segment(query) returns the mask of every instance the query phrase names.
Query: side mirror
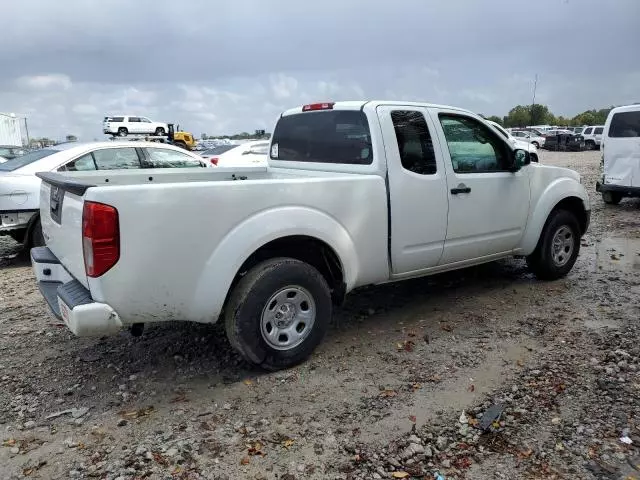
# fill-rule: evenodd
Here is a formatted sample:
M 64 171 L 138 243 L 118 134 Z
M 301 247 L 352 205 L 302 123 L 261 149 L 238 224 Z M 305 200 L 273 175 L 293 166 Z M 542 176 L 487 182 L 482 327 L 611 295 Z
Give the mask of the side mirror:
M 519 171 L 522 168 L 530 163 L 530 154 L 525 150 L 521 149 L 517 149 L 513 151 L 512 161 L 511 164 L 510 171 L 515 172 Z

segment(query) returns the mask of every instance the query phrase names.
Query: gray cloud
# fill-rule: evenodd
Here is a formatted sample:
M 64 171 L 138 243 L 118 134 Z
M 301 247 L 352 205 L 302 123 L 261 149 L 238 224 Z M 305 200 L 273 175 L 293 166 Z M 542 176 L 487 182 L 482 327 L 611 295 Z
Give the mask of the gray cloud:
M 0 64 L 6 67 L 0 80 L 0 110 L 27 114 L 33 134 L 57 136 L 75 132 L 85 138 L 101 137 L 101 116 L 112 113 L 136 113 L 179 123 L 195 132 L 220 133 L 271 127 L 279 110 L 307 101 L 381 97 L 455 104 L 488 114 L 504 114 L 513 104 L 530 102 L 533 76 L 540 75 L 538 98 L 558 114 L 570 115 L 589 108 L 640 100 L 640 30 L 636 27 L 640 12 L 639 0 L 540 0 L 533 2 L 458 0 L 398 0 L 391 2 L 328 0 L 310 3 L 297 0 L 235 0 L 231 2 L 192 0 L 188 2 L 112 0 L 108 3 L 84 0 L 65 0 L 64 5 L 46 0 L 24 0 L 3 5 L 3 16 L 12 20 L 3 25 L 3 36 L 12 40 L 0 44 Z

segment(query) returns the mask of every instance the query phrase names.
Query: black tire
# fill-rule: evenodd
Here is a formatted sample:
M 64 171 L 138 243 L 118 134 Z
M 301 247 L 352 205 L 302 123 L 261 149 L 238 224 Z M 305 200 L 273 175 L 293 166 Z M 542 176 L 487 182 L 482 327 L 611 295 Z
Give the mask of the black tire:
M 185 142 L 181 141 L 175 141 L 173 144 L 178 147 L 187 150 L 187 146 Z
M 155 135 L 159 136 L 163 136 L 165 135 L 165 131 L 164 128 L 160 127 L 157 127 L 155 131 Z
M 538 142 L 534 141 L 533 143 L 532 141 L 532 145 L 536 147 L 537 149 L 541 147 L 540 146 Z
M 118 136 L 124 137 L 128 135 L 128 129 L 124 127 L 120 127 L 118 130 Z
M 551 212 L 543 229 L 535 251 L 526 258 L 528 266 L 538 279 L 545 280 L 554 280 L 564 277 L 569 273 L 576 261 L 580 250 L 580 240 L 581 234 L 578 220 L 574 214 L 566 210 L 559 209 Z M 554 248 L 554 241 L 559 234 L 561 248 Z M 564 231 L 570 232 L 571 239 L 564 235 Z M 571 248 L 568 252 L 568 242 L 572 243 Z M 556 257 L 554 259 L 554 252 L 558 252 Z M 563 246 L 562 242 L 567 242 Z
M 618 205 L 621 201 L 623 197 L 620 193 L 608 191 L 606 191 L 602 193 L 602 198 L 604 203 L 607 204 L 614 205 Z
M 595 144 L 596 143 L 591 140 L 585 142 L 585 149 L 588 150 L 594 150 L 596 146 Z
M 30 235 L 28 239 L 28 243 L 27 248 L 29 248 L 45 246 L 45 240 L 43 235 L 41 223 L 39 217 L 33 225 Z
M 534 163 L 539 163 L 539 159 L 537 155 L 537 154 L 534 153 L 530 155 L 531 162 Z
M 261 263 L 252 268 L 237 284 L 233 290 L 225 308 L 225 325 L 228 338 L 231 344 L 249 363 L 271 371 L 291 367 L 300 363 L 309 357 L 325 336 L 332 314 L 332 304 L 329 286 L 323 276 L 313 266 L 292 258 L 274 258 Z M 298 344 L 293 344 L 289 347 L 277 349 L 264 339 L 271 320 L 264 320 L 268 308 L 267 301 L 272 306 L 276 300 L 272 299 L 280 292 L 286 294 L 286 299 L 290 298 L 287 289 L 299 289 L 310 296 L 312 303 L 311 308 L 308 303 L 306 308 L 315 309 L 315 318 L 309 330 Z M 289 322 L 295 322 L 298 314 L 296 310 Z M 275 309 L 277 304 L 271 308 L 276 312 L 282 311 Z M 304 329 L 304 322 L 298 320 L 298 325 L 302 324 Z M 281 340 L 282 334 L 276 340 Z

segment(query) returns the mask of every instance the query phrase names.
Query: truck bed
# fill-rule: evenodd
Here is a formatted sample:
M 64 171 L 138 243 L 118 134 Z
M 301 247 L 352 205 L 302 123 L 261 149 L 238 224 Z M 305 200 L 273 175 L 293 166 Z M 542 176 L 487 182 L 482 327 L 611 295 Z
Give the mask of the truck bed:
M 282 235 L 315 237 L 329 244 L 351 263 L 343 266 L 347 288 L 388 280 L 388 223 L 385 179 L 377 175 L 256 167 L 257 168 L 175 169 L 153 169 L 132 171 L 41 173 L 41 213 L 43 229 L 47 245 L 69 273 L 89 290 L 94 302 L 109 301 L 111 306 L 126 323 L 172 320 L 211 322 L 216 320 L 223 306 L 228 287 L 245 260 L 259 248 Z M 84 201 L 104 203 L 118 209 L 120 234 L 120 258 L 115 266 L 101 277 L 91 279 L 85 275 L 82 240 L 82 211 Z M 52 218 L 50 201 L 52 186 L 63 192 L 59 222 Z

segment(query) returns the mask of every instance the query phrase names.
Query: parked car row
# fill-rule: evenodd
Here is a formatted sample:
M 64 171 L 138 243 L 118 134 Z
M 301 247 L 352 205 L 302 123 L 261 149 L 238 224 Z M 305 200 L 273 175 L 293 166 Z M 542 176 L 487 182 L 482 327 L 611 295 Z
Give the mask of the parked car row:
M 9 235 L 19 242 L 29 246 L 44 245 L 39 213 L 40 201 L 40 180 L 35 174 L 39 172 L 83 172 L 109 170 L 126 170 L 197 167 L 207 166 L 202 158 L 197 155 L 174 146 L 144 142 L 116 142 L 66 143 L 34 151 L 14 158 L 0 164 L 0 234 Z
M 557 144 L 568 143 L 572 145 L 571 149 L 587 150 L 591 150 L 600 148 L 604 126 L 587 126 L 583 127 L 566 127 L 562 128 L 550 127 L 540 128 L 530 127 L 509 129 L 512 135 L 517 138 L 528 139 L 538 147 L 548 148 L 553 150 L 557 148 Z M 582 139 L 578 138 L 572 139 L 567 142 L 561 138 L 557 138 L 553 140 L 547 145 L 547 139 L 550 137 L 556 137 L 559 135 L 566 135 L 581 136 Z

